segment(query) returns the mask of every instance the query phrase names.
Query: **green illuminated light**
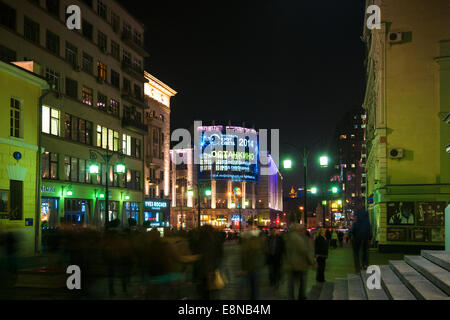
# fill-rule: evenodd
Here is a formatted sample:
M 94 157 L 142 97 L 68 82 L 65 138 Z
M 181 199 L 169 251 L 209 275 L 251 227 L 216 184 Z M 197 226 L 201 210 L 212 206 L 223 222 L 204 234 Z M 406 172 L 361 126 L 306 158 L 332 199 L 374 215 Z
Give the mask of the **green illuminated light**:
M 105 196 L 102 192 L 100 195 L 99 193 L 99 198 L 103 199 Z
M 90 165 L 89 169 L 89 173 L 92 174 L 98 174 L 99 172 L 99 166 L 97 164 L 93 164 L 91 165 Z
M 327 205 L 327 201 L 325 200 L 323 200 L 322 203 L 322 205 Z
M 70 196 L 72 196 L 73 192 L 72 194 L 72 191 L 67 191 L 67 195 Z
M 317 188 L 316 187 L 312 187 L 311 189 L 311 193 L 313 194 L 317 194 Z
M 284 160 L 283 163 L 283 167 L 286 169 L 291 169 L 292 167 L 292 161 L 290 160 Z
M 211 196 L 212 195 L 212 191 L 210 189 L 206 189 L 205 191 L 205 195 L 207 196 Z
M 332 192 L 334 193 L 338 193 L 338 188 L 336 187 L 332 187 Z
M 321 156 L 319 160 L 320 162 L 320 166 L 324 167 L 328 166 L 328 157 L 326 156 Z
M 338 200 L 337 203 L 340 205 L 342 205 L 342 200 Z
M 127 195 L 126 197 L 125 195 L 125 200 L 129 200 L 130 198 L 131 197 Z
M 120 163 L 116 165 L 116 173 L 124 173 L 126 172 L 126 168 L 125 164 L 121 163 Z

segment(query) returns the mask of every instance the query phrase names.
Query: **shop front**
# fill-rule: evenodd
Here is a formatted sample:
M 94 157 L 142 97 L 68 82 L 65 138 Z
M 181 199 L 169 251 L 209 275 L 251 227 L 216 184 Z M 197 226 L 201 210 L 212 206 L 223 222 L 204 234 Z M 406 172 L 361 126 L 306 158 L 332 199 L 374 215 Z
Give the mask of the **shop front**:
M 64 202 L 64 215 L 63 222 L 73 224 L 83 224 L 88 222 L 90 217 L 91 207 L 91 200 L 85 199 L 70 199 L 66 198 Z
M 160 228 L 169 227 L 170 215 L 170 208 L 168 200 L 158 199 L 146 199 L 144 203 L 144 225 L 153 228 Z
M 58 215 L 59 205 L 60 199 L 57 197 L 41 197 L 41 218 L 42 228 L 44 229 L 49 228 L 53 228 L 57 226 L 59 221 Z

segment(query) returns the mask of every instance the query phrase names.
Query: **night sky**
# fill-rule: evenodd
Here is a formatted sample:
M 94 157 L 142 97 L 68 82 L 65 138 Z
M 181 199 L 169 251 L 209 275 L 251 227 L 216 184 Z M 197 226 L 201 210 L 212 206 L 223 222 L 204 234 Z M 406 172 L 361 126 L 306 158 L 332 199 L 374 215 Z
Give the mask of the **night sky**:
M 295 144 L 302 148 L 305 143 L 312 148 L 311 163 L 316 163 L 317 153 L 330 148 L 336 124 L 345 111 L 362 104 L 365 86 L 364 73 L 364 45 L 361 39 L 364 21 L 364 0 L 339 1 L 333 0 L 311 1 L 265 0 L 251 1 L 119 1 L 146 26 L 146 46 L 150 54 L 145 64 L 146 70 L 176 90 L 178 94 L 172 99 L 171 128 L 189 128 L 195 119 L 227 124 L 228 120 L 245 121 L 247 126 L 253 125 L 257 128 L 280 129 L 281 141 Z M 302 185 L 302 168 L 297 167 L 291 172 L 283 172 L 286 184 Z M 291 149 L 280 145 L 282 156 L 291 153 Z M 312 180 L 317 179 L 316 171 L 313 165 L 310 174 Z M 299 166 L 300 158 L 293 158 Z

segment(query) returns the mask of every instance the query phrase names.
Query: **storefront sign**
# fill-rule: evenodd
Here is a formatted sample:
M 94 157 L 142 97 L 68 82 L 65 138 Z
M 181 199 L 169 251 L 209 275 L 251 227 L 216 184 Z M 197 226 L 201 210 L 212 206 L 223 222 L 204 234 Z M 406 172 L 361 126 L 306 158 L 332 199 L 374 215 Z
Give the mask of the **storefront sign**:
M 154 210 L 158 210 L 161 208 L 166 208 L 168 207 L 168 203 L 165 201 L 145 201 L 144 205 L 146 206 L 144 207 Z
M 41 188 L 41 192 L 44 193 L 54 193 L 55 191 L 55 187 L 43 186 Z

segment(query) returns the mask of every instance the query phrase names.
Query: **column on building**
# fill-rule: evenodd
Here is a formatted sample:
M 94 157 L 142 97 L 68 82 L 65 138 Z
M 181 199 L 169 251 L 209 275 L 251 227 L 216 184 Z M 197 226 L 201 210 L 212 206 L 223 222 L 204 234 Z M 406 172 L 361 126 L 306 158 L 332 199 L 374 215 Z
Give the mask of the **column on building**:
M 217 181 L 213 180 L 211 182 L 211 209 L 216 209 L 216 182 Z
M 256 209 L 256 183 L 253 182 L 252 185 L 252 209 Z
M 174 160 L 175 154 L 175 152 L 171 152 L 172 170 L 172 207 L 176 207 L 176 200 L 177 196 L 176 187 L 176 177 L 177 179 L 176 172 L 176 164 Z
M 242 181 L 241 186 L 241 195 L 242 193 L 241 200 L 241 205 L 240 203 L 241 208 L 245 208 L 246 194 L 246 182 L 244 181 Z
M 228 209 L 231 209 L 232 199 L 232 181 L 227 181 L 227 205 Z
M 193 150 L 190 150 L 184 154 L 184 158 L 187 163 L 188 172 L 187 173 L 187 181 L 188 191 L 189 189 L 193 190 L 194 189 L 193 176 L 193 160 L 192 162 L 193 154 Z M 192 194 L 188 194 L 187 202 L 187 206 L 189 207 L 193 207 L 193 196 Z

